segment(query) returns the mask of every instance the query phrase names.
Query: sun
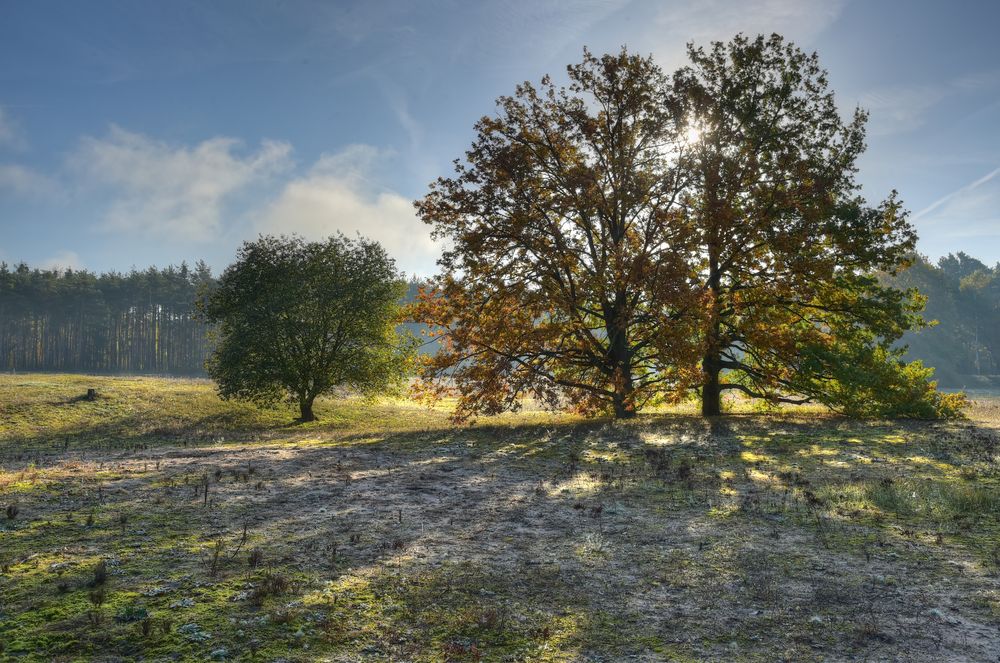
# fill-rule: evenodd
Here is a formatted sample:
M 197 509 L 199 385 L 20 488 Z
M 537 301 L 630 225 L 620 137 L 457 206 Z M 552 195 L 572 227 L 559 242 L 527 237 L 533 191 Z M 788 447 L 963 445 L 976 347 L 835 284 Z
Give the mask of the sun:
M 684 142 L 689 145 L 697 143 L 701 137 L 701 131 L 696 125 L 689 125 L 685 131 L 684 136 Z

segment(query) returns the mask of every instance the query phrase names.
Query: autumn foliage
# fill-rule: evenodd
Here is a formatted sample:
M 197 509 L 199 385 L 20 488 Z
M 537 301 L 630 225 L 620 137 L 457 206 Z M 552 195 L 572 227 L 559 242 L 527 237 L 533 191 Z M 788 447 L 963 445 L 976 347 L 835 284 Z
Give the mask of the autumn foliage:
M 569 68 L 571 87 L 560 90 L 546 77 L 539 89 L 525 82 L 513 96 L 499 99 L 500 116 L 479 121 L 477 138 L 453 179 L 440 179 L 418 206 L 419 214 L 452 244 L 440 261 L 444 272 L 416 309 L 417 318 L 442 330 L 442 350 L 428 361 L 424 376 L 439 388 L 454 385 L 460 393 L 459 414 L 492 413 L 515 407 L 524 395 L 552 405 L 565 404 L 584 412 L 608 410 L 625 417 L 658 396 L 679 394 L 699 381 L 697 323 L 702 306 L 687 251 L 691 231 L 679 202 L 685 183 L 671 163 L 686 148 L 684 128 L 661 100 L 668 81 L 651 60 L 623 55 L 598 59 L 588 54 L 583 64 Z
M 904 331 L 921 325 L 919 296 L 885 288 L 873 274 L 900 269 L 917 238 L 895 193 L 873 206 L 860 197 L 855 164 L 864 147 L 864 111 L 843 123 L 819 62 L 776 35 L 689 48 L 690 64 L 668 77 L 652 60 L 625 52 L 597 57 L 585 51 L 582 63 L 568 67 L 568 85 L 558 86 L 547 76 L 536 86 L 526 82 L 498 101 L 498 112 L 477 122 L 475 139 L 452 177 L 438 179 L 417 206 L 419 215 L 447 245 L 439 276 L 422 293 L 411 313 L 437 336 L 442 349 L 424 363 L 421 387 L 432 395 L 457 394 L 457 418 L 517 409 L 526 396 L 551 406 L 628 417 L 649 403 L 700 394 L 704 415 L 720 414 L 721 393 L 731 389 L 771 403 L 816 401 L 851 413 L 932 416 L 949 413 L 924 368 L 904 365 L 894 344 Z M 848 359 L 865 374 L 843 370 Z

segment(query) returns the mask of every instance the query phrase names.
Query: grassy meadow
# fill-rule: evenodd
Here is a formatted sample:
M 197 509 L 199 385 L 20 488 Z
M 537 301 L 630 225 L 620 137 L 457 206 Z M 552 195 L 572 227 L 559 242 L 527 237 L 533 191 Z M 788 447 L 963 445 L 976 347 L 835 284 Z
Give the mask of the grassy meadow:
M 0 376 L 0 660 L 491 661 L 853 661 L 858 660 L 995 661 L 1000 648 L 1000 399 L 977 398 L 965 422 L 849 421 L 813 409 L 737 413 L 709 423 L 686 409 L 649 413 L 624 423 L 531 411 L 454 427 L 446 411 L 404 401 L 325 400 L 316 405 L 320 422 L 296 426 L 292 409 L 267 410 L 218 400 L 207 381 L 30 374 Z M 94 402 L 81 398 L 89 386 L 99 390 Z

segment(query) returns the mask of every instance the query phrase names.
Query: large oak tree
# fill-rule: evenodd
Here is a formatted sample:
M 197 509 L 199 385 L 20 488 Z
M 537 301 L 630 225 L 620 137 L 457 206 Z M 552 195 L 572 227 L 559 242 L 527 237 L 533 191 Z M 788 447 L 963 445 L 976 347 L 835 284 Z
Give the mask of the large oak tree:
M 873 207 L 861 197 L 855 177 L 857 160 L 864 149 L 866 113 L 858 108 L 848 122 L 843 122 L 816 55 L 803 52 L 777 35 L 713 43 L 709 49 L 689 47 L 690 65 L 675 73 L 672 102 L 699 138 L 677 164 L 686 177 L 685 202 L 697 245 L 699 287 L 708 297 L 703 332 L 702 413 L 719 415 L 721 392 L 734 389 L 771 402 L 817 400 L 838 409 L 857 411 L 858 403 L 846 401 L 851 382 L 872 382 L 871 399 L 891 398 L 891 384 L 913 382 L 915 367 L 908 374 L 891 345 L 907 329 L 919 324 L 920 301 L 911 294 L 881 286 L 875 274 L 898 269 L 915 246 L 916 235 L 894 193 Z
M 690 65 L 667 78 L 652 60 L 622 52 L 597 58 L 586 52 L 582 64 L 568 67 L 569 86 L 559 88 L 546 77 L 538 88 L 526 82 L 498 102 L 498 115 L 479 120 L 476 139 L 453 177 L 439 179 L 417 206 L 420 216 L 449 247 L 440 262 L 443 271 L 414 308 L 418 319 L 434 327 L 443 349 L 425 363 L 424 383 L 435 394 L 455 390 L 459 396 L 457 418 L 517 408 L 524 395 L 587 412 L 607 411 L 626 418 L 646 403 L 699 390 L 707 417 L 721 413 L 721 393 L 731 389 L 772 403 L 816 401 L 848 413 L 929 416 L 953 413 L 955 404 L 937 393 L 926 368 L 901 362 L 902 349 L 892 346 L 905 330 L 921 325 L 919 296 L 881 286 L 877 274 L 898 270 L 914 248 L 916 236 L 894 194 L 875 206 L 861 198 L 855 176 L 857 159 L 864 149 L 865 112 L 857 110 L 849 122 L 842 121 L 818 60 L 776 35 L 689 48 Z
M 443 272 L 417 305 L 417 318 L 438 328 L 442 349 L 425 364 L 424 383 L 439 391 L 456 387 L 460 395 L 457 417 L 516 408 L 524 395 L 587 412 L 608 411 L 625 418 L 653 398 L 680 390 L 698 379 L 694 341 L 699 298 L 692 285 L 689 229 L 677 204 L 686 184 L 673 164 L 685 147 L 685 134 L 663 101 L 670 82 L 652 60 L 623 53 L 598 58 L 587 53 L 581 65 L 568 67 L 570 85 L 559 88 L 546 77 L 538 88 L 526 82 L 498 102 L 498 113 L 476 124 L 477 137 L 454 177 L 439 179 L 417 207 L 420 215 L 449 246 L 440 262 Z

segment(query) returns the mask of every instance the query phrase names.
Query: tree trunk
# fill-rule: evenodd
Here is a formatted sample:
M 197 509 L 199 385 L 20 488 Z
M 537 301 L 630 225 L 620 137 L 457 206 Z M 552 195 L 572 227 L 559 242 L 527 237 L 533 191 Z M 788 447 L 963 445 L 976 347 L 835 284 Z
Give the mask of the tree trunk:
M 702 388 L 702 416 L 712 417 L 721 415 L 721 394 L 720 381 L 722 345 L 720 315 L 720 295 L 721 275 L 719 267 L 718 242 L 717 238 L 709 245 L 709 270 L 708 283 L 711 300 L 711 306 L 705 355 L 702 364 L 702 368 L 705 376 Z
M 720 361 L 719 355 L 710 351 L 703 359 L 702 366 L 705 376 L 705 381 L 702 387 L 702 416 L 712 417 L 721 415 Z
M 300 421 L 305 422 L 309 422 L 317 420 L 313 410 L 313 406 L 314 398 L 312 397 L 300 399 Z
M 621 389 L 614 394 L 613 399 L 614 418 L 619 419 L 626 419 L 636 417 L 636 411 L 634 402 L 632 398 L 632 391 L 631 384 L 628 384 L 626 389 Z
M 617 419 L 627 419 L 634 418 L 637 414 L 633 404 L 626 402 L 621 402 L 616 398 L 614 405 L 614 417 Z
M 636 416 L 636 411 L 634 397 L 634 389 L 631 362 L 631 350 L 628 343 L 627 326 L 622 318 L 624 306 L 625 293 L 619 293 L 613 305 L 605 307 L 608 333 L 608 350 L 610 363 L 614 368 L 614 393 L 612 399 L 614 415 L 616 419 L 632 418 Z

